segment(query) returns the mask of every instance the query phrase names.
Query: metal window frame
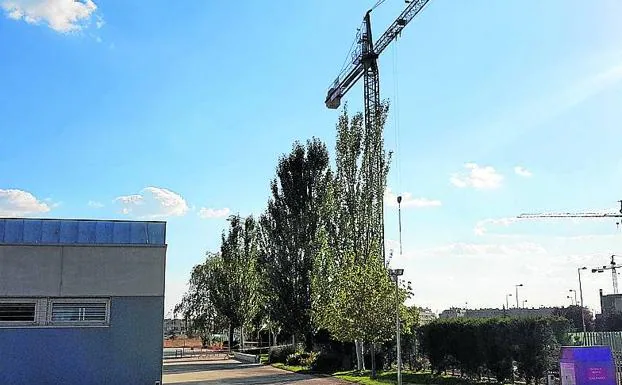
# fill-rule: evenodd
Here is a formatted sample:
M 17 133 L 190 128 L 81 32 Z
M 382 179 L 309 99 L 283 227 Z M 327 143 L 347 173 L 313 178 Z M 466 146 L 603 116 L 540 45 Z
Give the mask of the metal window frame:
M 60 327 L 78 327 L 101 326 L 109 326 L 110 322 L 110 298 L 87 298 L 49 298 L 47 308 L 46 324 L 49 326 Z M 53 312 L 53 304 L 92 304 L 94 303 L 99 304 L 105 304 L 105 321 L 56 321 L 52 320 Z
M 13 297 L 6 297 L 4 298 L 0 298 L 0 303 L 5 304 L 34 304 L 35 308 L 33 321 L 0 321 L 0 328 L 7 327 L 15 327 L 34 326 L 38 325 L 40 319 L 41 305 L 39 298 Z

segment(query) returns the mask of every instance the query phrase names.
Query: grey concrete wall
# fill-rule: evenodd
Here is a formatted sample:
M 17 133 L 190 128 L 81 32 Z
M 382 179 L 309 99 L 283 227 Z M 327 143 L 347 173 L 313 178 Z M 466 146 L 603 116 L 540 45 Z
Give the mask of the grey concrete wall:
M 112 296 L 164 296 L 166 246 L 23 246 L 0 245 L 0 297 L 47 296 L 57 297 Z
M 5 385 L 59 384 L 68 385 L 153 385 L 155 381 L 161 379 L 162 371 L 162 338 L 164 297 L 117 297 L 111 299 L 111 318 L 109 327 L 74 328 L 70 327 L 56 328 L 52 327 L 36 328 L 0 328 L 0 384 Z

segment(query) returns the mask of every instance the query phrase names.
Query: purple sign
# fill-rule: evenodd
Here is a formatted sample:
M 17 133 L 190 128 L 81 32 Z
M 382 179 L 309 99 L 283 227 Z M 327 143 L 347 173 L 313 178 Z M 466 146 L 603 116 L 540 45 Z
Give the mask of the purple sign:
M 589 347 L 562 347 L 560 362 L 560 377 L 562 385 L 616 385 L 616 376 L 614 358 L 609 346 L 591 346 Z

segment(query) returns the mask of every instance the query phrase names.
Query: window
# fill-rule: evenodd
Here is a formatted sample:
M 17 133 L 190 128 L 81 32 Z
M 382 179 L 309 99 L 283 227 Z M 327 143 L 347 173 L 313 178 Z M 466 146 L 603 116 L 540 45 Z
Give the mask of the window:
M 109 317 L 109 300 L 105 299 L 63 299 L 57 298 L 49 300 L 48 315 L 47 317 L 49 325 L 64 326 L 76 325 L 81 326 L 96 325 L 107 325 Z
M 0 302 L 0 322 L 14 323 L 35 322 L 35 318 L 36 302 Z
M 56 322 L 81 322 L 85 321 L 102 322 L 106 322 L 106 303 L 53 303 L 52 308 L 51 321 Z
M 16 298 L 5 297 L 0 299 L 0 328 L 45 327 L 100 327 L 109 325 L 110 311 L 110 298 L 60 298 L 38 297 Z

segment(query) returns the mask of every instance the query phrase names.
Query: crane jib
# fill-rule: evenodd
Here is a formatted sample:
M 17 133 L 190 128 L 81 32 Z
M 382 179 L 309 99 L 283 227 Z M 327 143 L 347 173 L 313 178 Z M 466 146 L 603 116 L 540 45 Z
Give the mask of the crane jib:
M 386 48 L 402 31 L 406 26 L 425 6 L 431 0 L 411 0 L 404 10 L 375 43 L 368 41 L 371 52 L 367 52 L 367 55 L 372 55 L 375 60 Z M 364 70 L 362 63 L 365 58 L 361 49 L 351 63 L 349 68 L 344 68 L 344 70 L 329 89 L 325 101 L 327 108 L 335 109 L 340 106 L 342 98 L 363 74 Z M 369 11 L 364 19 L 369 20 Z M 361 39 L 360 44 L 364 44 L 366 39 Z

